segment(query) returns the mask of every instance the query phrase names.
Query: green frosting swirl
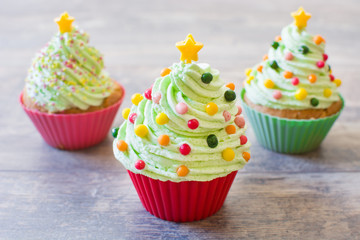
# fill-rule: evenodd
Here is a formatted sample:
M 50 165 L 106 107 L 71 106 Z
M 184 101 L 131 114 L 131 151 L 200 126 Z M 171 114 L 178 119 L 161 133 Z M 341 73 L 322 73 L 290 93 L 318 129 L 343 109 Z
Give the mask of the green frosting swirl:
M 227 89 L 219 76 L 219 72 L 206 64 L 195 64 L 175 63 L 170 67 L 171 71 L 169 75 L 156 79 L 152 89 L 152 95 L 160 93 L 161 97 L 159 104 L 145 98 L 137 106 L 133 105 L 130 113 L 136 113 L 137 117 L 133 125 L 128 119 L 120 127 L 117 138 L 114 142 L 113 148 L 115 156 L 128 170 L 145 175 L 154 179 L 159 179 L 163 181 L 170 180 L 175 182 L 192 180 L 199 181 L 208 181 L 228 174 L 243 167 L 247 163 L 242 156 L 242 152 L 249 152 L 250 142 L 240 146 L 239 137 L 245 134 L 246 127 L 242 128 L 236 127 L 236 133 L 229 135 L 224 128 L 230 124 L 234 124 L 234 118 L 238 111 L 234 101 L 228 103 L 224 97 L 224 93 Z M 149 130 L 148 136 L 142 138 L 135 135 L 134 129 L 137 124 L 145 124 Z M 205 107 L 210 102 L 217 103 L 218 111 L 213 117 L 205 113 Z M 225 161 L 222 156 L 222 151 L 226 148 L 231 148 L 235 153 L 235 158 L 231 161 Z M 217 147 L 211 149 L 206 142 L 209 134 L 215 134 L 219 143 Z M 168 116 L 169 122 L 164 125 L 157 125 L 156 116 L 163 112 Z M 165 134 L 170 137 L 170 144 L 164 147 L 159 145 L 157 140 L 159 136 Z M 180 165 L 185 165 L 189 170 L 189 175 L 180 178 L 176 172 Z M 204 72 L 209 72 L 214 76 L 211 84 L 206 84 L 201 81 L 201 77 Z M 175 106 L 181 102 L 188 106 L 188 112 L 184 115 L 177 113 Z M 190 154 L 185 156 L 179 152 L 179 146 L 186 142 L 191 148 Z M 119 151 L 116 146 L 117 140 L 124 140 L 128 145 L 128 150 L 124 152 Z M 188 120 L 196 118 L 199 122 L 199 127 L 193 131 L 187 125 Z M 139 159 L 143 160 L 146 165 L 145 169 L 139 170 L 135 168 L 135 162 Z M 226 109 L 231 115 L 231 119 L 226 123 L 223 114 Z
M 276 48 L 271 47 L 268 54 L 268 59 L 255 66 L 252 70 L 250 77 L 253 77 L 253 80 L 245 84 L 246 94 L 249 99 L 254 103 L 276 109 L 321 109 L 329 107 L 332 103 L 340 100 L 339 93 L 335 83 L 330 80 L 330 66 L 325 61 L 325 65 L 322 69 L 317 66 L 317 61 L 323 61 L 323 57 L 325 45 L 324 43 L 317 45 L 313 40 L 313 36 L 307 33 L 306 30 L 300 30 L 295 25 L 291 24 L 282 30 L 281 35 L 282 40 L 278 42 L 279 46 Z M 297 77 L 299 80 L 299 85 L 293 85 L 290 79 L 286 79 L 283 75 L 284 71 L 289 71 L 293 73 L 293 77 Z M 308 94 L 306 98 L 302 100 L 295 99 L 295 92 L 300 88 L 304 88 Z M 275 88 L 268 88 L 263 85 L 266 79 L 270 79 L 275 83 Z M 318 80 L 314 83 L 310 83 L 307 77 L 311 74 L 315 74 Z M 299 48 L 303 45 L 308 47 L 310 51 L 306 54 L 300 53 Z M 275 99 L 272 94 L 277 90 L 281 91 L 282 95 L 281 99 Z M 332 92 L 331 97 L 324 97 L 324 88 L 329 88 Z M 312 106 L 311 101 L 312 97 L 318 99 L 320 103 L 316 106 Z M 293 56 L 293 60 L 285 60 L 285 54 L 291 52 Z M 278 69 L 273 69 L 270 65 L 273 60 L 277 61 Z M 260 65 L 263 66 L 262 72 L 256 70 Z
M 26 79 L 26 84 L 25 88 L 29 97 L 38 105 L 43 107 L 50 112 L 58 112 L 75 107 L 85 110 L 92 106 L 97 106 L 101 105 L 104 99 L 109 96 L 112 90 L 113 82 L 108 75 L 106 71 L 103 70 L 104 66 L 101 53 L 95 48 L 88 46 L 89 36 L 75 27 L 74 26 L 71 32 L 62 33 L 57 33 L 35 57 Z

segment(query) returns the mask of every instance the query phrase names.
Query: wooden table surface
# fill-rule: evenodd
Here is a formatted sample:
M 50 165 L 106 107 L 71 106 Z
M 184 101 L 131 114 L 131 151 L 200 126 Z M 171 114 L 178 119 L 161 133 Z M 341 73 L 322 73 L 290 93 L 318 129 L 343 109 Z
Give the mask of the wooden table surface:
M 260 147 L 250 127 L 247 133 L 251 144 L 252 160 L 237 176 L 223 207 L 217 214 L 202 221 L 179 224 L 160 220 L 146 212 L 140 202 L 133 186 L 122 165 L 113 157 L 110 133 L 105 141 L 97 146 L 84 150 L 71 152 L 58 150 L 50 147 L 44 142 L 18 103 L 18 97 L 24 85 L 24 79 L 34 54 L 58 31 L 53 19 L 66 9 L 76 19 L 76 23 L 91 35 L 90 43 L 103 52 L 106 66 L 112 77 L 125 86 L 127 95 L 121 109 L 130 105 L 130 96 L 136 92 L 143 92 L 159 75 L 161 69 L 179 60 L 179 52 L 173 45 L 191 32 L 197 40 L 206 44 L 199 54 L 200 61 L 209 63 L 220 71 L 223 80 L 236 82 L 238 91 L 244 75 L 244 69 L 257 63 L 268 50 L 270 44 L 283 27 L 293 21 L 289 14 L 300 6 L 298 2 L 277 0 L 265 1 L 208 0 L 200 1 L 91 1 L 87 0 L 57 1 L 6 1 L 1 1 L 0 12 L 0 143 L 0 239 L 224 239 L 360 239 L 360 83 L 360 43 L 360 2 L 354 0 L 332 1 L 302 1 L 303 7 L 313 15 L 307 26 L 310 33 L 323 35 L 328 43 L 326 48 L 334 74 L 344 81 L 340 90 L 346 101 L 346 108 L 319 149 L 305 155 L 285 155 L 271 152 Z M 120 126 L 122 119 L 119 113 L 113 125 Z

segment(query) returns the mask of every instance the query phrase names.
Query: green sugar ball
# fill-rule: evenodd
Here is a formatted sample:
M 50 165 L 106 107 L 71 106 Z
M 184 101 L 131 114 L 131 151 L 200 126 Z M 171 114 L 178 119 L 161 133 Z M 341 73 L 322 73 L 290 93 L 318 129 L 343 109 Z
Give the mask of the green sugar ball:
M 299 52 L 303 54 L 307 54 L 309 52 L 309 48 L 307 46 L 303 45 L 299 47 Z
M 276 50 L 279 46 L 279 43 L 275 41 L 274 41 L 271 46 Z
M 319 102 L 320 101 L 316 98 L 311 98 L 310 103 L 311 101 L 311 105 L 315 107 L 318 106 Z
M 276 61 L 274 60 L 272 61 L 270 61 L 270 67 L 274 69 L 275 70 L 279 68 L 279 67 Z
M 224 94 L 225 100 L 231 102 L 229 101 L 234 101 L 236 98 L 236 93 L 232 90 L 228 89 L 230 90 L 226 90 Z
M 207 137 L 207 143 L 210 148 L 214 148 L 217 147 L 218 143 L 218 140 L 216 136 L 217 135 L 211 134 Z
M 209 84 L 213 79 L 213 77 L 211 73 L 207 72 L 205 73 L 203 73 L 201 77 L 202 82 L 206 84 Z
M 113 137 L 116 138 L 117 137 L 119 128 L 118 127 L 116 128 L 112 128 L 111 132 Z

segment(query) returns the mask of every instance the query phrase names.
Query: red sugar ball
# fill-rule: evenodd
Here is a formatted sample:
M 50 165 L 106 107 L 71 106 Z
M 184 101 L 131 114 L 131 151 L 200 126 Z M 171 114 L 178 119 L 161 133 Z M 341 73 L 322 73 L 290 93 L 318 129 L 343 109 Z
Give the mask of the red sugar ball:
M 240 145 L 243 145 L 247 143 L 247 141 L 248 141 L 246 136 L 245 135 L 241 135 L 240 138 Z
M 148 88 L 145 92 L 144 95 L 146 99 L 151 100 L 152 100 L 152 88 Z
M 191 149 L 191 147 L 187 144 L 186 143 L 182 144 L 179 148 L 179 150 L 182 155 L 188 155 L 190 153 Z
M 198 128 L 199 124 L 198 120 L 196 119 L 192 119 L 187 122 L 189 123 L 187 123 L 189 128 L 193 130 L 197 128 Z
M 136 117 L 137 119 L 137 114 L 135 113 L 133 113 L 129 115 L 128 120 L 133 124 L 134 124 Z
M 137 160 L 135 163 L 135 168 L 139 170 L 143 170 L 145 167 L 145 162 L 142 160 Z

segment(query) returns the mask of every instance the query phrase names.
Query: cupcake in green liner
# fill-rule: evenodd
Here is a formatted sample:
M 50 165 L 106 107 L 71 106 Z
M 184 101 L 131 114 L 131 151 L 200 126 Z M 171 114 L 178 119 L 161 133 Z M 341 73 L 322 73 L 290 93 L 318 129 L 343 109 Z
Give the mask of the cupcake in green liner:
M 247 77 L 244 83 L 244 88 L 241 93 L 241 98 L 246 113 L 253 127 L 256 136 L 261 145 L 273 151 L 285 153 L 304 153 L 317 148 L 326 136 L 344 106 L 344 101 L 337 89 L 341 84 L 341 80 L 334 77 L 330 66 L 327 62 L 328 56 L 325 52 L 325 39 L 319 35 L 310 35 L 306 30 L 307 21 L 312 17 L 300 7 L 297 12 L 292 13 L 295 22 L 283 28 L 281 35 L 276 37 L 270 48 L 268 54 L 264 56 L 263 61 L 245 72 Z
M 160 77 L 156 79 L 152 87 L 146 90 L 144 94 L 134 94 L 132 99 L 133 107 L 123 110 L 124 123 L 114 133 L 113 151 L 115 156 L 128 171 L 141 201 L 146 209 L 152 214 L 163 219 L 180 222 L 199 220 L 212 215 L 221 208 L 236 174 L 250 160 L 249 143 L 245 135 L 246 125 L 239 106 L 236 106 L 236 95 L 233 84 L 226 84 L 220 77 L 220 72 L 206 63 L 196 63 L 191 61 L 198 61 L 197 52 L 204 46 L 198 42 L 189 34 L 185 41 L 179 42 L 176 46 L 181 52 L 181 62 L 175 63 L 168 68 L 164 69 Z

